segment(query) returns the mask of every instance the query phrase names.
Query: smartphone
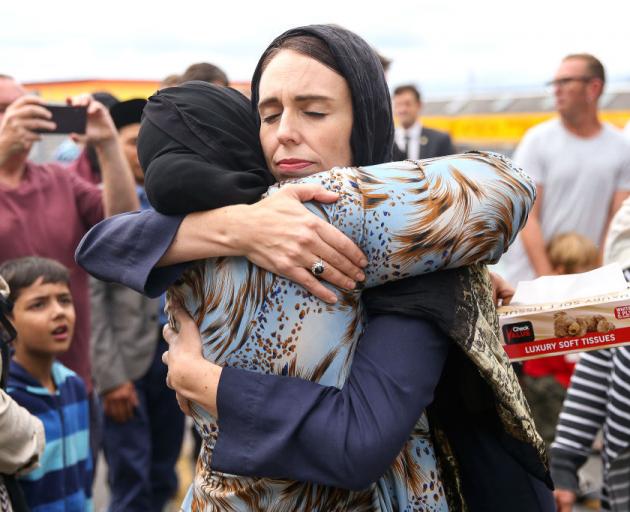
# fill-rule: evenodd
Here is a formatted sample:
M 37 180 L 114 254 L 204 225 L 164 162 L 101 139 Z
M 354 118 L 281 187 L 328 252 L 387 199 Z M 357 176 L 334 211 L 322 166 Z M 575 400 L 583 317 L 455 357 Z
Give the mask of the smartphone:
M 80 106 L 44 105 L 43 105 L 46 109 L 50 111 L 52 115 L 52 121 L 56 124 L 56 128 L 52 131 L 48 130 L 38 130 L 39 133 L 46 134 L 67 134 L 72 133 L 81 134 L 85 134 L 87 121 L 87 108 Z

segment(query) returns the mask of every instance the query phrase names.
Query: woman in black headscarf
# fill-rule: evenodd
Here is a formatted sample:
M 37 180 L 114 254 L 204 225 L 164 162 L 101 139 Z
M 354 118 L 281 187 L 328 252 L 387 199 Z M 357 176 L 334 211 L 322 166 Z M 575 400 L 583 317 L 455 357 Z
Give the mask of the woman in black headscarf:
M 217 208 L 233 204 L 256 202 L 275 180 L 266 167 L 257 131 L 248 100 L 236 90 L 193 80 L 173 88 L 162 89 L 151 97 L 143 113 L 143 120 L 138 142 L 139 161 L 145 173 L 145 189 L 152 206 L 163 214 L 183 214 Z
M 305 27 L 281 36 L 276 42 L 279 47 L 284 42 L 302 34 L 314 34 L 328 44 L 334 59 L 338 60 L 342 75 L 347 81 L 352 93 L 354 119 L 351 140 L 352 153 L 355 163 L 371 164 L 372 158 L 387 159 L 391 146 L 391 114 L 389 110 L 389 98 L 385 92 L 385 101 L 378 102 L 380 85 L 384 89 L 384 80 L 365 80 L 372 70 L 356 56 L 365 55 L 367 45 L 358 38 L 336 27 Z M 399 296 L 393 296 L 390 305 L 391 311 L 406 313 L 415 307 L 422 311 L 423 301 L 414 300 L 414 295 L 421 298 L 422 287 L 407 285 L 398 288 Z M 448 321 L 444 320 L 443 328 L 449 332 L 454 330 L 467 331 L 477 321 L 468 315 L 473 308 L 460 304 L 456 311 Z M 479 286 L 479 293 L 483 285 L 480 280 L 479 271 L 475 270 L 461 275 L 452 275 L 449 282 L 453 291 L 465 281 L 466 289 L 474 289 L 474 285 Z M 464 349 L 467 342 L 478 342 L 473 333 L 459 332 L 457 341 Z M 261 75 L 264 62 L 264 57 L 255 75 L 254 86 L 254 102 L 258 91 L 257 83 Z M 441 304 L 433 302 L 434 307 L 446 306 L 451 307 L 458 302 L 451 295 Z M 477 353 L 472 356 L 481 364 L 492 364 L 492 360 L 482 357 Z M 509 409 L 510 404 L 496 403 L 491 408 Z M 509 372 L 502 368 L 505 383 L 511 384 Z M 456 326 L 456 320 L 467 320 L 462 326 Z M 514 422 L 513 428 L 515 432 L 522 427 Z M 505 402 L 505 397 L 498 396 L 499 402 Z M 489 368 L 482 368 L 488 378 Z M 374 60 L 366 56 L 368 64 Z M 381 145 L 369 144 L 377 140 Z M 477 309 L 471 313 L 480 316 Z M 379 299 L 379 293 L 374 294 L 375 299 Z M 460 310 L 466 310 L 465 314 Z

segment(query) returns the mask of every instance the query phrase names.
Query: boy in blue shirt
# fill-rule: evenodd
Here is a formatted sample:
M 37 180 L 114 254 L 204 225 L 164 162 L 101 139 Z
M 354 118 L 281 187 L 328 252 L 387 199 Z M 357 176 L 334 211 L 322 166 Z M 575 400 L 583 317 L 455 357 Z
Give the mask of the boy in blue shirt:
M 89 428 L 87 395 L 83 380 L 54 358 L 69 349 L 75 325 L 75 311 L 69 286 L 69 270 L 54 260 L 37 257 L 27 257 L 8 261 L 0 265 L 0 271 L 12 290 L 9 297 L 13 304 L 11 319 L 18 333 L 14 343 L 14 352 L 10 365 L 7 392 L 20 404 L 42 421 L 45 429 L 46 445 L 39 468 L 19 479 L 29 506 L 33 512 L 80 512 L 92 510 L 91 494 L 92 464 L 89 446 Z

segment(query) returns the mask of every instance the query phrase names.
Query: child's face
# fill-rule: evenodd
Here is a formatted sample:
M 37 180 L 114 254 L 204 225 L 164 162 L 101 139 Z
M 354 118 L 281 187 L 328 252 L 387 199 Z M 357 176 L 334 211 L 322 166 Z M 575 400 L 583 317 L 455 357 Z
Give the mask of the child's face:
M 57 355 L 67 351 L 72 340 L 75 321 L 75 311 L 70 291 L 66 283 L 42 283 L 41 277 L 30 286 L 21 290 L 18 295 L 13 307 L 12 318 L 17 334 L 15 345 L 16 353 L 36 355 Z

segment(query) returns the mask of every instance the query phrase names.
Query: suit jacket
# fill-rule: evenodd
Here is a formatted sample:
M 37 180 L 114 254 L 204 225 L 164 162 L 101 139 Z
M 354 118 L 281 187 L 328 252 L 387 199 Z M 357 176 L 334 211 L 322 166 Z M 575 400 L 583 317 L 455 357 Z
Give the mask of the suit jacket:
M 101 394 L 118 386 L 129 380 L 133 381 L 143 376 L 147 371 L 153 359 L 158 340 L 158 314 L 159 300 L 148 298 L 122 285 L 103 282 L 90 277 L 90 288 L 92 312 L 91 319 L 91 351 L 93 376 L 96 390 Z
M 457 153 L 455 149 L 449 134 L 441 131 L 428 128 L 423 126 L 420 137 L 420 159 L 424 159 L 444 156 Z M 395 143 L 394 148 L 394 161 L 407 159 L 404 149 L 399 147 Z

